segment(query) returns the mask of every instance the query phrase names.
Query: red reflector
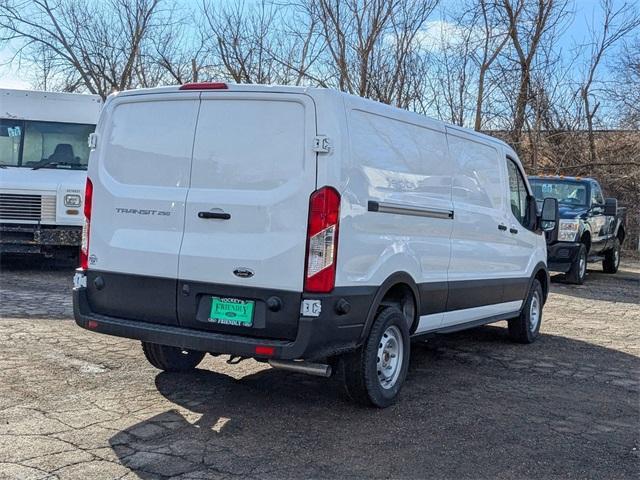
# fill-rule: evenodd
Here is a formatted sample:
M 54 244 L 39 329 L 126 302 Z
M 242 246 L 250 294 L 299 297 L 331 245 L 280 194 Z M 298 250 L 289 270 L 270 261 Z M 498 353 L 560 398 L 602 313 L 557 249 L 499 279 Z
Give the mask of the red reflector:
M 255 354 L 258 355 L 267 356 L 271 356 L 275 353 L 275 349 L 274 347 L 260 346 L 256 346 L 255 349 Z
M 222 82 L 203 82 L 199 83 L 187 83 L 180 86 L 178 90 L 213 90 L 228 89 L 227 84 Z
M 92 329 L 94 329 L 98 327 L 98 322 L 93 320 L 89 320 L 87 324 L 87 328 Z

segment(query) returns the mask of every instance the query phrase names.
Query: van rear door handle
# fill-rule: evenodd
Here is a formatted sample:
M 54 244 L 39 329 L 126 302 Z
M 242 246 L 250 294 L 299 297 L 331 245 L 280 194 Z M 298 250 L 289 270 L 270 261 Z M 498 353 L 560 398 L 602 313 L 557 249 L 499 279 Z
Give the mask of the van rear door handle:
M 498 229 L 502 231 L 506 231 L 507 229 L 506 225 L 502 224 L 499 224 L 498 227 Z
M 227 220 L 231 218 L 231 214 L 223 212 L 219 212 L 201 211 L 202 212 L 198 212 L 198 217 L 204 219 L 216 219 Z

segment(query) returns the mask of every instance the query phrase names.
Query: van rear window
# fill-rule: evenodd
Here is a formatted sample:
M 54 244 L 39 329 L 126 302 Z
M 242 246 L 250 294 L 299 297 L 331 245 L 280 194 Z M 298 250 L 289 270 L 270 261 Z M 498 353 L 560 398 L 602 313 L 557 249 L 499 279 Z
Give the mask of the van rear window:
M 193 138 L 199 101 L 193 99 L 177 100 L 170 99 L 157 101 L 145 98 L 141 101 L 134 97 L 134 101 L 127 101 L 116 105 L 111 116 L 110 129 L 107 146 L 103 161 L 106 169 L 113 178 L 122 184 L 188 188 Z
M 272 190 L 293 180 L 304 170 L 305 150 L 305 107 L 296 101 L 268 100 L 202 100 L 199 116 L 193 155 L 192 187 L 203 188 L 246 190 Z

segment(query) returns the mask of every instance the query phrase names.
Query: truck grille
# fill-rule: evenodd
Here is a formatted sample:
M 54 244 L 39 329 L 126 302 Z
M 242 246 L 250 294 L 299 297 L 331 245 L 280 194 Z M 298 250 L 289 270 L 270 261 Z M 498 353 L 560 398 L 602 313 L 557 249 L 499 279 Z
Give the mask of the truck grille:
M 7 220 L 38 221 L 55 221 L 56 207 L 56 195 L 34 195 L 14 194 L 0 193 L 0 220 Z

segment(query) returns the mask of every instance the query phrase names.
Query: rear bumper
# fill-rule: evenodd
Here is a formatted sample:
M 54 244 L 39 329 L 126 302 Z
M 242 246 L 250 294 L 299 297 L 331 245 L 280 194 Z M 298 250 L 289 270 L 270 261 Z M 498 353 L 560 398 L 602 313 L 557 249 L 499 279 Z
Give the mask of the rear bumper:
M 7 253 L 41 253 L 49 248 L 66 247 L 79 247 L 81 242 L 82 228 L 77 226 L 73 226 L 14 224 L 0 224 L 0 251 Z
M 577 242 L 558 242 L 547 245 L 548 260 L 547 263 L 550 271 L 566 273 L 570 270 L 572 264 L 576 261 L 581 244 Z
M 209 331 L 104 315 L 92 312 L 85 285 L 77 284 L 73 291 L 74 318 L 79 326 L 88 330 L 105 334 L 187 349 L 203 351 L 219 354 L 230 354 L 244 357 L 271 358 L 290 360 L 298 359 L 313 360 L 321 359 L 357 348 L 367 312 L 365 295 L 358 295 L 347 299 L 354 308 L 342 315 L 336 313 L 336 305 L 345 296 L 337 295 L 317 295 L 313 297 L 322 299 L 322 311 L 319 317 L 299 317 L 297 333 L 293 340 L 283 340 L 269 339 Z M 273 347 L 273 354 L 267 356 L 256 354 L 256 347 Z

